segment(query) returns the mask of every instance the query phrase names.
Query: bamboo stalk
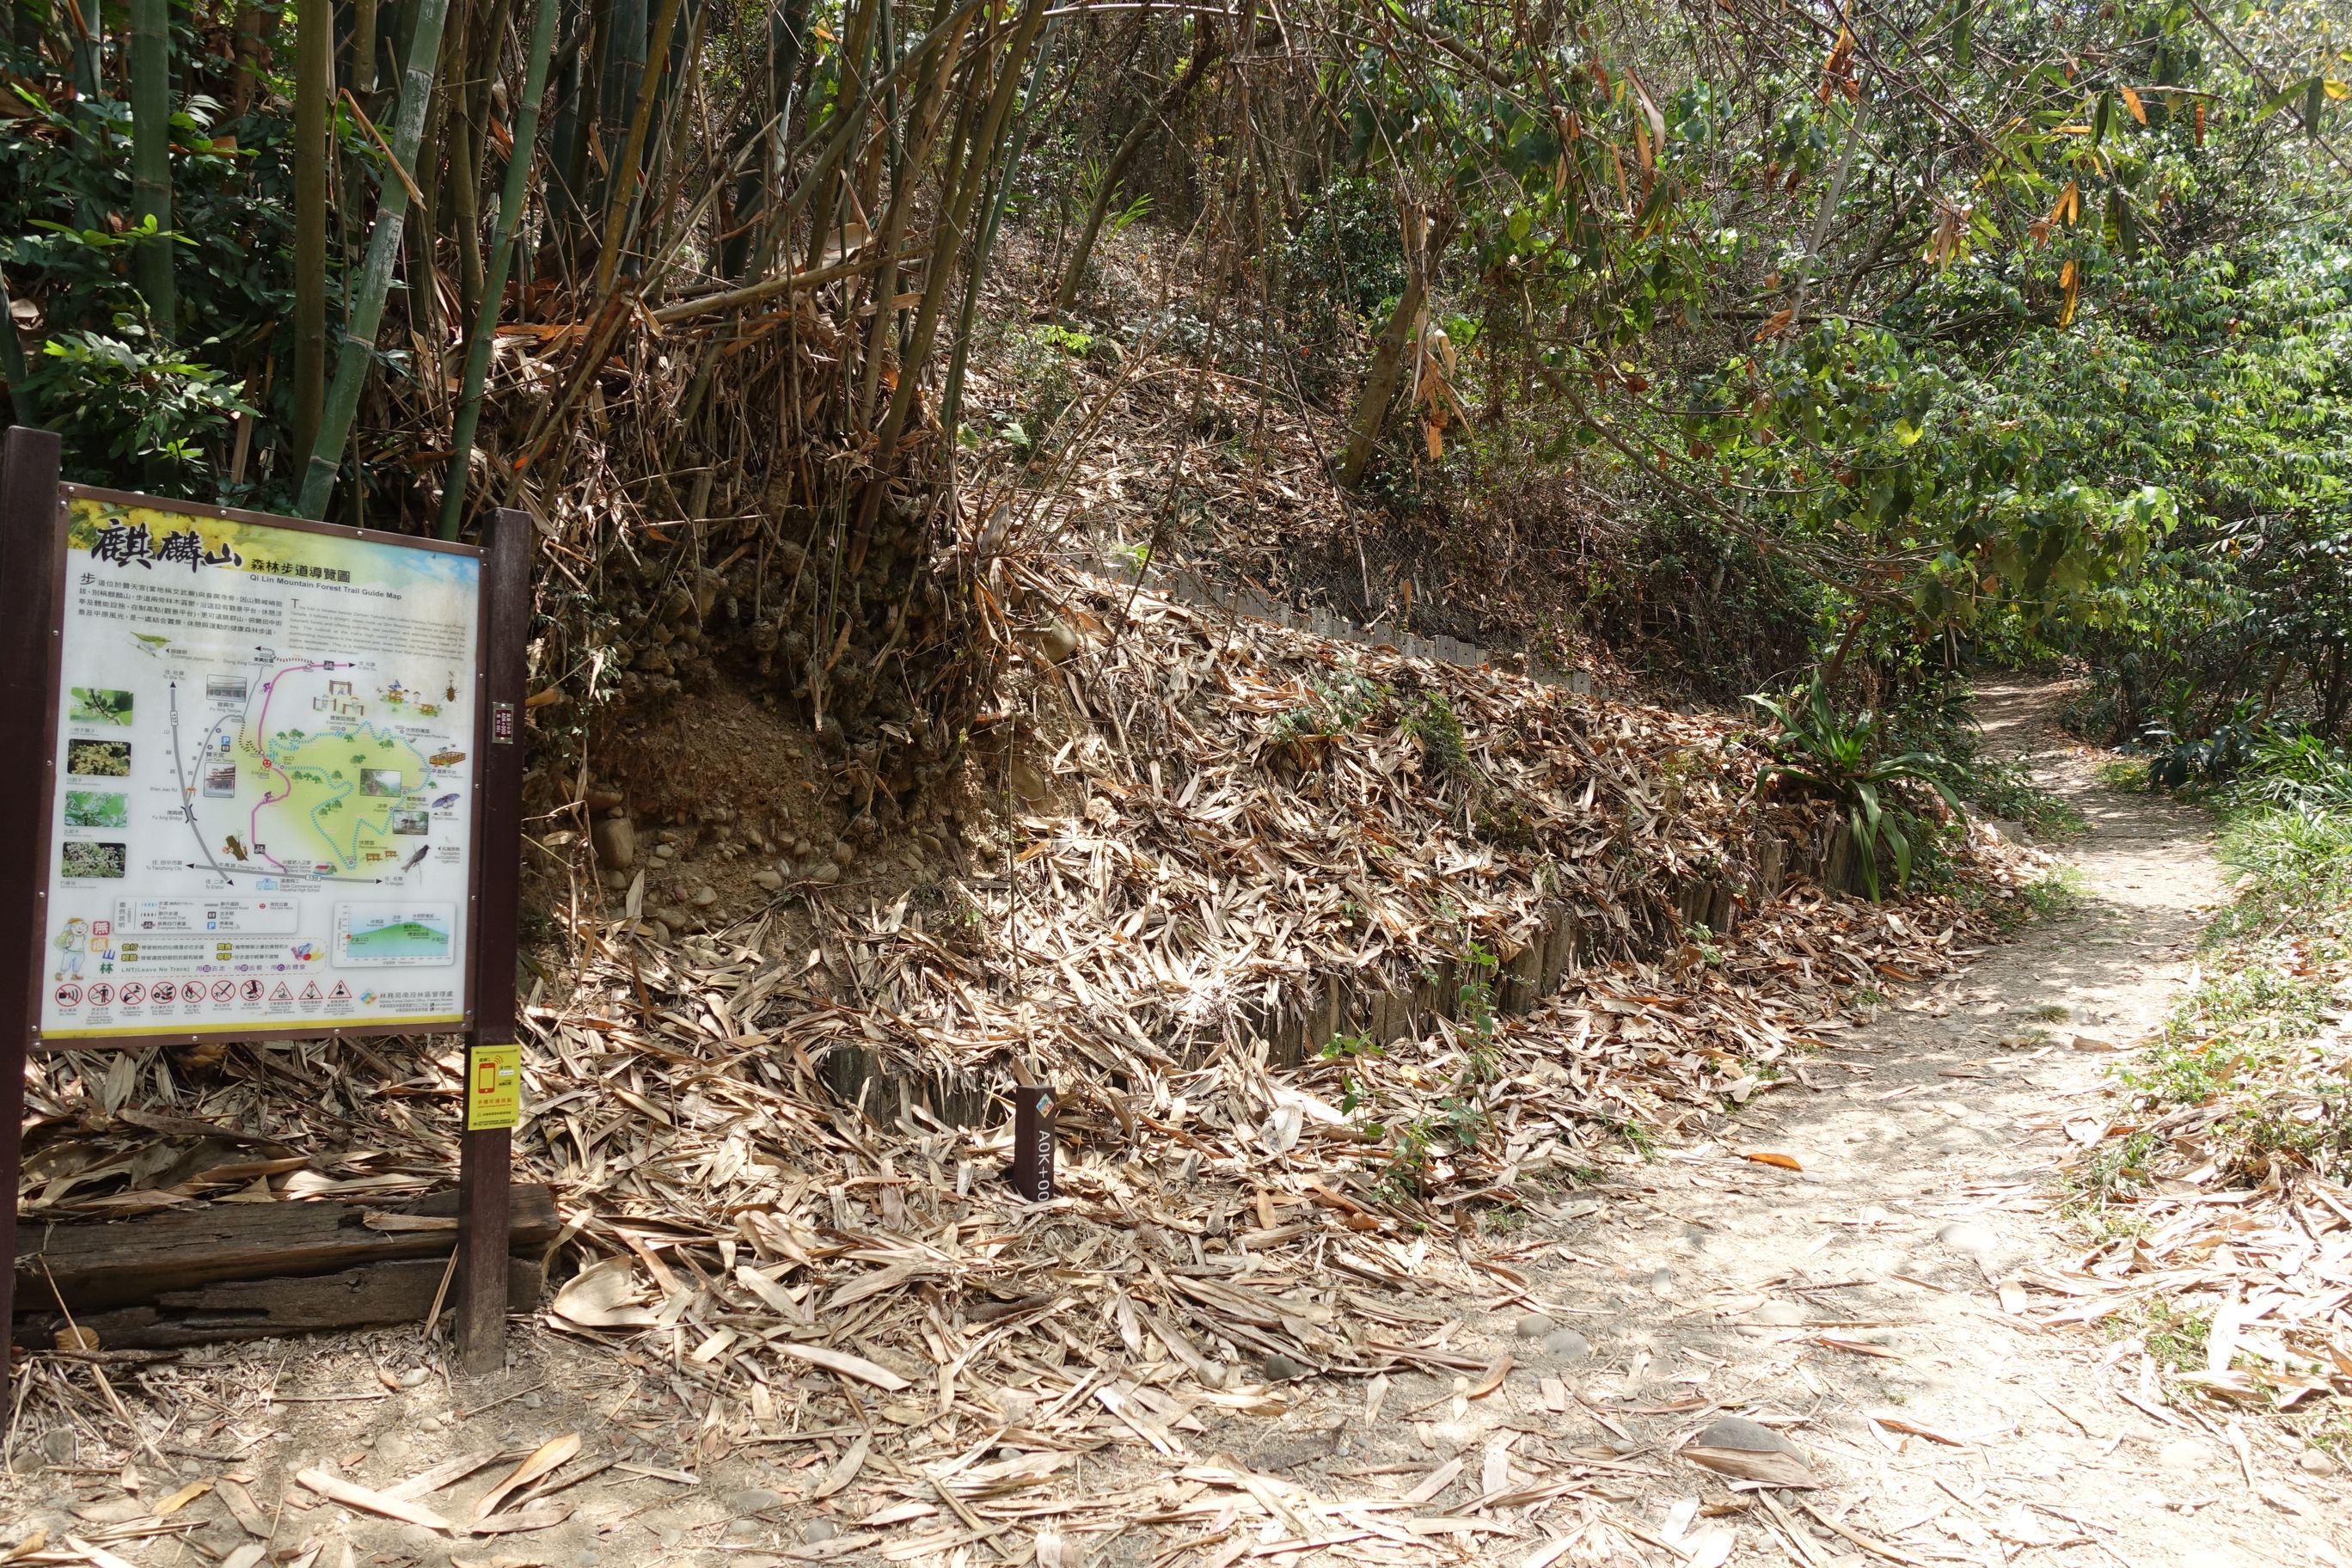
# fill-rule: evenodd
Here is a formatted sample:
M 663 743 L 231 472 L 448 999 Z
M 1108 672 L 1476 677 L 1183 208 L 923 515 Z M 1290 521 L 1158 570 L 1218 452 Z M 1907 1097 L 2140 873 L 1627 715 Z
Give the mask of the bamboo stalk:
M 358 95 L 372 95 L 375 89 L 376 58 L 379 51 L 378 32 L 378 0 L 355 0 L 353 29 L 351 45 L 349 87 Z
M 168 236 L 173 225 L 170 161 L 170 0 L 130 0 L 129 30 L 132 123 L 132 220 L 142 226 L 152 219 L 155 229 Z M 173 336 L 175 312 L 173 240 L 158 238 L 141 243 L 133 252 L 133 277 L 146 302 L 153 329 L 167 341 Z
M 995 89 L 984 119 L 971 141 L 961 180 L 949 201 L 933 246 L 926 288 L 903 361 L 908 367 L 919 367 L 929 359 L 948 284 L 984 178 L 984 170 L 998 142 L 1020 81 L 1020 73 L 1045 18 L 1045 0 L 1029 0 L 999 67 Z M 912 413 L 920 378 L 911 368 L 901 374 L 877 443 L 877 470 L 861 510 L 860 529 L 867 528 L 879 507 L 884 479 L 893 463 L 896 444 Z
M 85 104 L 97 100 L 100 90 L 100 18 L 93 15 L 99 0 L 90 0 L 87 8 L 77 0 L 65 0 L 68 19 L 73 30 L 72 46 L 74 80 L 77 98 Z
M 955 441 L 972 327 L 992 246 L 1025 146 L 1029 132 L 1040 107 L 1044 79 L 1053 54 L 1054 32 L 1050 30 L 1038 48 L 1022 108 L 1013 124 L 1006 151 L 996 162 L 996 185 L 973 251 L 942 394 L 940 421 L 949 442 Z
M 591 220 L 609 210 L 612 184 L 618 174 L 619 152 L 626 138 L 647 55 L 646 0 L 605 0 L 600 55 L 592 54 L 592 60 L 601 58 L 596 138 L 605 164 L 602 175 L 588 180 L 589 200 L 583 204 Z
M 735 224 L 740 232 L 722 245 L 720 275 L 740 281 L 756 248 L 749 239 L 783 172 L 786 152 L 791 145 L 792 106 L 801 64 L 808 0 L 782 0 L 770 10 L 769 121 L 763 136 L 764 151 L 740 176 L 735 194 Z
M 625 140 L 615 159 L 604 216 L 604 229 L 595 278 L 595 291 L 600 297 L 610 290 L 616 274 L 628 225 L 628 214 L 636 188 L 656 88 L 667 69 L 668 38 L 676 22 L 681 0 L 663 0 L 652 34 L 663 41 L 664 59 L 651 70 L 639 70 L 636 100 L 629 120 Z M 614 155 L 608 146 L 608 158 Z
M 1193 53 L 1183 71 L 1144 112 L 1118 144 L 1104 172 L 1079 237 L 1072 251 L 1055 300 L 1056 312 L 1066 314 L 1073 309 L 1083 286 L 1087 268 L 1118 189 L 1150 132 L 1176 114 L 1205 75 L 1224 56 L 1224 44 L 1207 36 L 1204 28 L 1195 32 Z
M 297 503 L 298 516 L 322 519 L 333 490 L 341 453 L 350 436 L 381 321 L 409 204 L 408 190 L 396 171 L 413 163 L 422 138 L 448 0 L 421 0 L 404 71 L 392 144 L 394 174 L 382 184 L 377 216 L 352 301 L 351 318 Z
M 534 154 L 539 116 L 552 47 L 558 0 L 537 0 L 526 65 L 526 77 L 496 222 L 481 301 L 472 325 L 459 404 L 453 430 L 451 468 L 445 486 L 437 533 L 442 539 L 455 539 L 459 531 L 488 366 Z
M 915 91 L 919 119 L 913 137 L 905 143 L 893 177 L 891 195 L 880 233 L 879 246 L 884 260 L 874 285 L 874 311 L 857 406 L 859 424 L 870 423 L 898 311 L 893 308 L 898 277 L 895 258 L 914 206 L 917 183 L 911 174 L 926 162 L 944 118 L 947 97 L 963 36 L 960 31 L 949 42 L 936 67 L 929 68 Z
M 332 0 L 298 0 L 295 125 L 295 226 L 292 407 L 294 450 L 308 452 L 314 442 L 326 384 L 326 291 L 330 109 L 334 93 Z

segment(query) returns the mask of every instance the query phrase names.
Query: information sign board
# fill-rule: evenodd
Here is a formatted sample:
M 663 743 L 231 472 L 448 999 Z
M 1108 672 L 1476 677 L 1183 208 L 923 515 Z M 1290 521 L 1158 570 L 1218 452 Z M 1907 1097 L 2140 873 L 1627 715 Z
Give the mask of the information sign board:
M 462 1367 L 482 1373 L 503 1364 L 511 1131 L 520 1111 L 516 984 L 527 638 L 531 619 L 531 520 L 509 509 L 485 517 L 480 547 L 61 484 L 57 436 L 16 426 L 0 435 L 0 1194 L 17 1188 L 27 1051 L 147 1046 L 213 1037 L 250 1040 L 465 1030 L 469 1052 L 458 1174 L 457 1342 Z M 16 1206 L 0 1201 L 0 1261 L 16 1257 Z M 0 1334 L 0 1432 L 12 1407 L 5 1332 Z M 10 1322 L 15 1271 L 0 1267 L 0 1331 Z
M 40 1037 L 55 1045 L 109 1039 L 401 1031 L 466 1025 L 477 791 L 483 560 L 477 547 L 373 536 L 287 520 L 203 511 L 66 485 L 63 551 Z

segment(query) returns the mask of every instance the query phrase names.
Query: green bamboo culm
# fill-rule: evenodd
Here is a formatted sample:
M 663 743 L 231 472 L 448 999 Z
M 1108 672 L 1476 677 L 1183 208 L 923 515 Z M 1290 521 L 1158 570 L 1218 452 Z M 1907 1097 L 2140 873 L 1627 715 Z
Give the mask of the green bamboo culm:
M 326 384 L 327 341 L 326 312 L 329 199 L 330 110 L 334 92 L 332 0 L 298 0 L 294 131 L 295 193 L 293 404 L 297 451 L 309 452 L 315 437 Z
M 489 265 L 469 340 L 459 405 L 454 423 L 451 467 L 446 482 L 437 532 L 442 539 L 456 539 L 460 529 L 473 448 L 499 307 L 514 253 L 514 241 L 527 195 L 540 113 L 553 41 L 558 0 L 538 0 L 527 59 L 526 79 L 520 105 L 493 237 Z
M 170 0 L 131 0 L 129 8 L 129 44 L 132 132 L 132 219 L 142 227 L 151 220 L 158 233 L 168 235 L 172 227 L 172 188 L 170 166 Z M 159 238 L 141 243 L 133 253 L 133 279 L 146 301 L 153 329 L 168 341 L 173 334 L 174 310 L 173 240 Z
M 391 146 L 394 167 L 383 179 L 376 219 L 356 287 L 331 388 L 329 393 L 297 503 L 298 516 L 322 519 L 331 497 L 341 454 L 353 423 L 397 258 L 409 200 L 407 183 L 401 174 L 414 164 L 423 134 L 447 9 L 447 0 L 420 0 L 403 78 Z

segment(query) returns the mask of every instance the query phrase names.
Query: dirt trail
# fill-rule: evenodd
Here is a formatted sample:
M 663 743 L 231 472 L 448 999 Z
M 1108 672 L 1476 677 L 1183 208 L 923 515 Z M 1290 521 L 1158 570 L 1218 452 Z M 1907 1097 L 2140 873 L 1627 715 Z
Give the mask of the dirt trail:
M 2247 1564 L 2336 1563 L 2347 1488 L 2298 1469 L 2296 1450 L 2247 1422 L 2241 1448 L 2226 1415 L 2168 1410 L 2144 1377 L 2137 1340 L 2030 1326 L 2003 1310 L 1999 1285 L 2022 1271 L 2061 1271 L 2079 1250 L 2053 1169 L 2070 1147 L 2065 1121 L 2099 1112 L 2116 1053 L 2085 1046 L 2129 1040 L 2158 1022 L 2183 981 L 2202 910 L 2224 896 L 2203 815 L 2167 801 L 2104 790 L 2052 727 L 2050 688 L 1989 689 L 1979 710 L 1994 751 L 2030 753 L 2042 780 L 2082 810 L 2092 826 L 2063 852 L 2081 878 L 2081 905 L 1882 1012 L 1703 1145 L 1662 1152 L 1637 1190 L 1616 1184 L 1590 1214 L 1561 1226 L 1529 1292 L 1591 1342 L 1591 1360 L 1551 1371 L 1582 1394 L 1564 1428 L 1587 1442 L 1610 1439 L 1585 1410 L 1626 1405 L 1657 1414 L 1611 1415 L 1651 1476 L 1616 1515 L 1655 1532 L 1678 1494 L 1727 1503 L 1724 1484 L 1667 1451 L 1720 1411 L 1753 1411 L 1806 1448 L 1828 1486 L 1812 1501 L 1907 1561 Z M 1719 1516 L 1736 1537 L 1732 1563 L 1790 1561 L 1784 1531 L 1752 1511 Z M 1861 1560 L 1862 1547 L 1804 1521 L 1802 1552 L 1822 1563 Z M 1467 1449 L 1492 1442 L 1499 1411 L 1430 1435 Z M 1801 1174 L 1742 1158 L 1765 1151 L 1794 1157 Z M 1955 1442 L 1874 1426 L 1874 1413 Z M 1520 1338 L 1539 1371 L 1550 1359 Z

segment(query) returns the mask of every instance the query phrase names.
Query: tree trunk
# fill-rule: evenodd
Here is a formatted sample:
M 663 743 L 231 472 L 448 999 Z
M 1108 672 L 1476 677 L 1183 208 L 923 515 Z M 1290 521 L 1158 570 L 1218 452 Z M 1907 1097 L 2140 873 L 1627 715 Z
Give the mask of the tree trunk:
M 333 0 L 302 0 L 297 18 L 295 125 L 295 226 L 292 409 L 294 414 L 293 451 L 308 454 L 313 444 L 326 385 L 326 289 L 331 102 L 334 92 L 332 58 Z
M 244 115 L 252 106 L 260 79 L 259 61 L 263 47 L 263 16 L 259 6 L 248 4 L 237 6 L 234 22 L 234 52 L 236 63 L 232 89 L 231 107 L 233 114 Z
M 129 31 L 133 142 L 132 145 L 133 222 L 144 226 L 150 218 L 160 232 L 172 228 L 172 187 L 169 158 L 170 109 L 169 0 L 131 0 Z M 174 336 L 173 258 L 170 240 L 157 239 L 141 243 L 133 253 L 133 277 L 146 301 L 154 330 L 167 341 Z
M 1120 183 L 1154 128 L 1177 113 L 1207 71 L 1224 55 L 1223 43 L 1204 37 L 1196 37 L 1194 51 L 1185 68 L 1122 138 L 1106 168 L 1084 226 L 1071 254 L 1054 302 L 1057 312 L 1067 313 L 1075 305 L 1094 247 Z
M 1350 437 L 1335 477 L 1343 487 L 1357 486 L 1369 468 L 1389 410 L 1402 380 L 1407 351 L 1414 339 L 1416 325 L 1426 303 L 1431 279 L 1455 230 L 1456 217 L 1449 207 L 1432 216 L 1423 215 L 1417 206 L 1400 204 L 1406 267 L 1405 283 L 1393 311 L 1378 337 Z

